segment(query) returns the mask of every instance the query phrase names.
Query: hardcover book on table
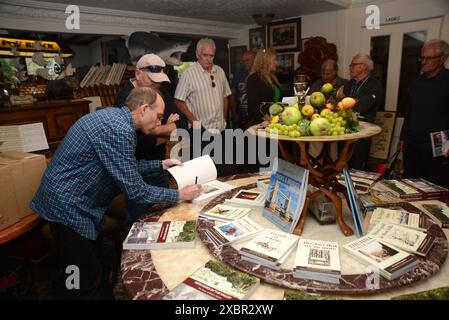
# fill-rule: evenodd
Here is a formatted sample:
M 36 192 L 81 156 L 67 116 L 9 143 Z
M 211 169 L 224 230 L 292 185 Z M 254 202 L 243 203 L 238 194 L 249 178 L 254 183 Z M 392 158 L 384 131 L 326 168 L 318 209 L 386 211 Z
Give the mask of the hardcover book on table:
M 379 182 L 379 186 L 382 190 L 390 192 L 395 196 L 403 199 L 410 200 L 421 200 L 432 199 L 445 198 L 449 197 L 449 190 L 425 180 L 421 178 L 417 178 L 415 179 L 402 179 L 382 180 Z
M 392 245 L 405 251 L 423 256 L 427 255 L 434 243 L 435 239 L 434 237 L 426 233 L 397 225 L 379 222 L 370 230 L 369 235 L 382 241 Z
M 400 249 L 375 238 L 370 235 L 367 235 L 344 245 L 343 246 L 343 250 L 348 254 L 363 264 L 373 267 L 376 270 L 384 277 L 389 280 L 393 280 L 418 267 L 419 261 L 417 257 Z
M 258 278 L 237 270 L 220 261 L 210 260 L 203 266 L 168 293 L 162 300 L 242 300 L 247 299 L 255 291 L 261 282 Z
M 253 236 L 264 229 L 263 227 L 259 225 L 249 217 L 246 217 L 241 219 L 217 225 L 205 231 L 210 239 L 216 246 L 220 247 L 245 240 Z
M 277 226 L 283 231 L 289 233 L 293 232 L 298 222 L 303 209 L 307 191 L 309 170 L 303 168 L 290 163 L 281 159 L 277 159 L 277 169 L 271 177 L 263 208 L 262 215 Z
M 429 216 L 436 223 L 443 228 L 449 228 L 449 200 L 444 201 L 438 200 L 423 200 L 421 201 L 415 201 L 411 202 L 412 205 L 421 210 Z
M 209 219 L 223 222 L 227 222 L 237 220 L 246 217 L 251 211 L 251 209 L 242 207 L 230 206 L 220 204 L 207 211 L 200 213 L 200 216 Z
M 337 242 L 315 240 L 299 239 L 293 272 L 294 277 L 325 282 L 336 284 L 339 283 L 341 276 L 341 269 L 339 253 L 339 246 Z
M 354 169 L 350 169 L 349 172 L 355 188 L 359 193 L 367 193 L 374 184 L 381 179 L 381 175 L 377 173 L 373 172 L 368 172 Z M 338 178 L 338 182 L 346 187 L 346 183 L 342 174 Z
M 263 207 L 264 200 L 265 196 L 265 192 L 256 191 L 252 190 L 240 190 L 239 192 L 230 199 L 225 199 L 224 204 L 229 205 L 244 206 L 249 208 L 260 209 Z
M 423 214 L 415 213 L 410 212 L 401 207 L 397 209 L 383 208 L 376 208 L 373 213 L 371 219 L 369 228 L 372 229 L 377 223 L 381 222 L 399 225 L 413 229 L 421 231 L 426 231 L 425 224 L 425 217 Z
M 270 229 L 266 229 L 259 233 L 250 241 L 243 246 L 239 251 L 243 260 L 245 260 L 272 268 L 279 269 L 285 259 L 293 249 L 297 243 L 299 237 L 279 230 Z
M 129 250 L 161 249 L 178 248 L 193 248 L 195 244 L 196 234 L 196 220 L 190 220 L 188 221 L 177 221 L 143 222 L 135 222 L 131 228 L 123 244 L 123 250 Z

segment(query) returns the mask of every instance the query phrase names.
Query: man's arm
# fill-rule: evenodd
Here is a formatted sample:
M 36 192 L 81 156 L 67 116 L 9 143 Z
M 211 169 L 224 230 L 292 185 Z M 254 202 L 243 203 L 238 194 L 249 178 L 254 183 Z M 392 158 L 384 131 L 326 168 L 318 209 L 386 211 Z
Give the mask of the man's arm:
M 193 123 L 193 121 L 198 121 L 198 120 L 194 114 L 189 110 L 185 101 L 180 101 L 182 100 L 175 99 L 175 102 L 177 107 L 185 116 L 190 123 Z
M 170 136 L 171 132 L 177 129 L 177 127 L 175 123 L 170 123 L 168 124 L 163 125 L 156 127 L 157 128 L 151 130 L 149 134 L 157 136 L 162 136 L 167 137 L 165 136 Z
M 224 117 L 225 121 L 227 121 L 228 115 L 228 97 L 224 97 L 224 101 L 223 106 Z

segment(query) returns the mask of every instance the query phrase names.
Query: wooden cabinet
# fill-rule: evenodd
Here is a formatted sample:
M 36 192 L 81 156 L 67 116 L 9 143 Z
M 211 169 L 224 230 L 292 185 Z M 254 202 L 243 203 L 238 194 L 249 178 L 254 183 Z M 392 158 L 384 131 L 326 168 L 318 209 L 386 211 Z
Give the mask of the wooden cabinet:
M 18 106 L 7 108 L 0 108 L 0 125 L 28 124 L 42 122 L 46 135 L 50 149 L 35 153 L 45 154 L 47 157 L 51 157 L 69 129 L 78 119 L 89 112 L 89 102 L 81 99 L 79 100 L 58 100 L 41 102 L 31 105 Z

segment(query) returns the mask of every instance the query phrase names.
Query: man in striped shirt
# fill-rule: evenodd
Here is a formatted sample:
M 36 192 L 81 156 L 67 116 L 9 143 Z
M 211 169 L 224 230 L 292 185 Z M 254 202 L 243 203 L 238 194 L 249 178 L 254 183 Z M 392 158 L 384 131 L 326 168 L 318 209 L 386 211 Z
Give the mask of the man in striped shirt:
M 131 200 L 142 205 L 149 205 L 163 201 L 175 203 L 179 200 L 191 200 L 201 193 L 201 185 L 190 185 L 178 191 L 146 184 L 143 179 L 146 175 L 162 170 L 166 170 L 171 166 L 181 163 L 174 159 L 146 161 L 137 161 L 134 155 L 137 142 L 136 130 L 148 134 L 151 130 L 160 125 L 164 110 L 164 103 L 160 95 L 150 88 L 134 88 L 126 101 L 126 108 L 107 108 L 84 116 L 72 126 L 62 142 L 43 176 L 40 187 L 31 203 L 30 207 L 48 222 L 58 251 L 60 268 L 58 277 L 52 292 L 52 298 L 61 299 L 104 299 L 113 298 L 112 291 L 102 267 L 102 260 L 100 251 L 101 243 L 98 238 L 105 212 L 113 197 L 121 191 Z M 66 271 L 74 266 L 79 269 L 79 287 L 67 287 L 69 280 Z
M 186 117 L 191 124 L 195 121 L 200 121 L 203 128 L 221 133 L 226 127 L 226 120 L 228 108 L 228 101 L 227 97 L 231 95 L 231 91 L 225 74 L 222 68 L 213 64 L 216 48 L 214 41 L 212 39 L 204 38 L 198 41 L 196 49 L 197 62 L 187 69 L 182 75 L 176 89 L 175 94 L 176 104 L 179 110 L 184 113 Z

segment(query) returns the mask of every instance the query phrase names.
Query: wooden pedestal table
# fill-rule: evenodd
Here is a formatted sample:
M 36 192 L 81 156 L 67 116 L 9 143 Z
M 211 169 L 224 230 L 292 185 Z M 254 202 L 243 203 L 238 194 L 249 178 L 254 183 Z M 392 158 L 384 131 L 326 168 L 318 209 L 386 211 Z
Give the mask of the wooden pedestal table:
M 33 212 L 28 215 L 22 218 L 16 223 L 4 229 L 0 230 L 0 245 L 14 239 L 22 235 L 36 227 L 43 220 L 35 213 Z
M 281 153 L 284 159 L 290 162 L 309 170 L 309 183 L 319 189 L 306 197 L 304 207 L 299 221 L 295 229 L 294 234 L 300 235 L 304 227 L 310 201 L 319 197 L 322 192 L 327 197 L 335 204 L 336 208 L 337 221 L 341 230 L 345 236 L 349 236 L 354 233 L 352 229 L 344 223 L 342 212 L 342 201 L 336 192 L 341 192 L 345 195 L 348 205 L 349 201 L 345 187 L 338 182 L 336 176 L 340 174 L 353 154 L 357 140 L 373 137 L 383 131 L 379 126 L 365 122 L 360 122 L 361 132 L 342 135 L 332 136 L 308 136 L 293 138 L 285 136 L 266 133 L 264 129 L 259 125 L 252 126 L 249 131 L 254 134 L 271 139 L 277 139 L 279 144 Z M 337 159 L 333 160 L 330 153 L 332 142 L 343 142 L 343 147 L 338 153 Z M 317 156 L 312 156 L 309 148 L 311 143 L 322 142 L 322 148 Z

